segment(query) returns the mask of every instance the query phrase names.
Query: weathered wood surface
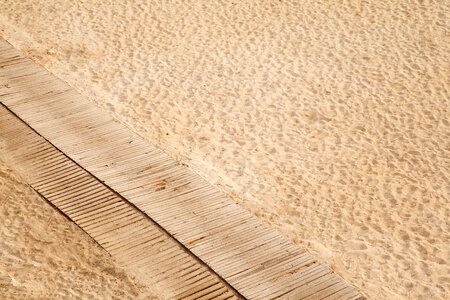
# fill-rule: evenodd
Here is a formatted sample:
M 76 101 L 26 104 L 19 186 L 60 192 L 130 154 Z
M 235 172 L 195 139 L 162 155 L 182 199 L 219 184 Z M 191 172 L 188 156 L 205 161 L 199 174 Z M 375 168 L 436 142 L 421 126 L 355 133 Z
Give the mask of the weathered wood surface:
M 123 266 L 129 269 L 142 279 L 150 282 L 161 290 L 163 296 L 172 299 L 239 299 L 233 290 L 211 270 L 165 232 L 144 214 L 95 178 L 53 146 L 0 104 L 0 134 L 1 148 L 15 167 L 29 182 L 31 186 L 94 239 Z
M 146 214 L 215 271 L 246 298 L 255 299 L 285 298 L 290 299 L 360 299 L 361 295 L 325 266 L 317 262 L 310 254 L 299 248 L 248 212 L 240 207 L 192 171 L 178 163 L 85 99 L 69 86 L 52 75 L 48 71 L 25 58 L 5 41 L 0 41 L 0 101 L 35 130 L 68 156 Z

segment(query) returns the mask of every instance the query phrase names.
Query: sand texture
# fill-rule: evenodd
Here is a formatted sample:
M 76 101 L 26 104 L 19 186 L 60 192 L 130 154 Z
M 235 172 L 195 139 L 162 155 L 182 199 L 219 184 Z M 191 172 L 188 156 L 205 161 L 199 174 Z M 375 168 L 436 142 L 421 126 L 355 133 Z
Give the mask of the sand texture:
M 135 299 L 140 295 L 146 294 L 149 299 L 153 298 L 152 293 L 135 280 L 129 277 L 125 271 L 116 264 L 106 252 L 87 235 L 53 208 L 27 185 L 10 169 L 0 160 L 0 299 Z
M 182 161 L 212 183 L 218 185 L 239 203 L 332 266 L 334 270 L 374 299 L 445 299 L 450 293 L 449 205 L 450 184 L 450 33 L 450 6 L 448 1 L 346 1 L 338 5 L 336 1 L 126 1 L 59 1 L 3 0 L 0 5 L 0 34 L 14 45 L 173 157 Z

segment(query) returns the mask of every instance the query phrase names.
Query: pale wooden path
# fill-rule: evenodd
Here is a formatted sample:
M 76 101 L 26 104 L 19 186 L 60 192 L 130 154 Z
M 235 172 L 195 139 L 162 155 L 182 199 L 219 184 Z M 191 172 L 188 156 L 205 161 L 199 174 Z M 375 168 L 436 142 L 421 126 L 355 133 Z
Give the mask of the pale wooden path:
M 36 131 L 77 163 L 152 219 L 247 299 L 270 299 L 275 298 L 298 299 L 361 299 L 361 295 L 324 265 L 320 264 L 309 254 L 292 243 L 233 202 L 217 189 L 187 168 L 179 164 L 86 100 L 67 84 L 59 80 L 44 69 L 25 58 L 5 41 L 0 41 L 0 101 Z
M 3 141 L 2 149 L 16 169 L 27 179 L 31 186 L 94 239 L 124 267 L 133 272 L 137 276 L 142 276 L 163 291 L 165 296 L 174 299 L 239 299 L 233 290 L 211 270 L 187 251 L 145 215 L 115 193 L 53 146 L 0 104 L 0 141 Z

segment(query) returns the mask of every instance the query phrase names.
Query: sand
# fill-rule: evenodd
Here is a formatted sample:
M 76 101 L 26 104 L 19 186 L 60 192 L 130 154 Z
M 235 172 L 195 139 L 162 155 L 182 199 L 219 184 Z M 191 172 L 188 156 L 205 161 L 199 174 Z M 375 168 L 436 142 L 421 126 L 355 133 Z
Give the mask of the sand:
M 0 34 L 15 46 L 157 146 L 184 163 L 301 246 L 306 248 L 373 299 L 444 299 L 450 294 L 449 240 L 450 144 L 450 63 L 449 6 L 447 1 L 347 1 L 339 5 L 332 1 L 128 1 L 118 5 L 112 1 L 59 1 L 5 0 L 0 3 Z
M 140 282 L 133 278 L 112 259 L 106 252 L 78 227 L 63 216 L 35 192 L 14 172 L 0 159 L 0 299 L 135 299 L 144 295 L 149 299 L 156 298 L 148 288 Z

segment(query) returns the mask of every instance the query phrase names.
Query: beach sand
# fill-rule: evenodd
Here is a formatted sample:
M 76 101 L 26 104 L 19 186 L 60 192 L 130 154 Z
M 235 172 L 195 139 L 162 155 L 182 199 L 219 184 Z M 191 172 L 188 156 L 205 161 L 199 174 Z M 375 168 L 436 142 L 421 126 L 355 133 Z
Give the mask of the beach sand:
M 173 157 L 185 163 L 210 182 L 217 185 L 243 206 L 328 264 L 338 273 L 373 299 L 445 299 L 450 293 L 449 203 L 450 185 L 450 38 L 449 31 L 450 9 L 447 1 L 346 1 L 340 5 L 333 1 L 129 1 L 118 4 L 108 1 L 59 1 L 5 0 L 0 3 L 0 35 L 124 123 Z
M 135 299 L 144 295 L 149 299 L 157 299 L 150 289 L 130 276 L 97 244 L 77 226 L 64 217 L 35 192 L 14 172 L 0 159 L 0 299 Z

